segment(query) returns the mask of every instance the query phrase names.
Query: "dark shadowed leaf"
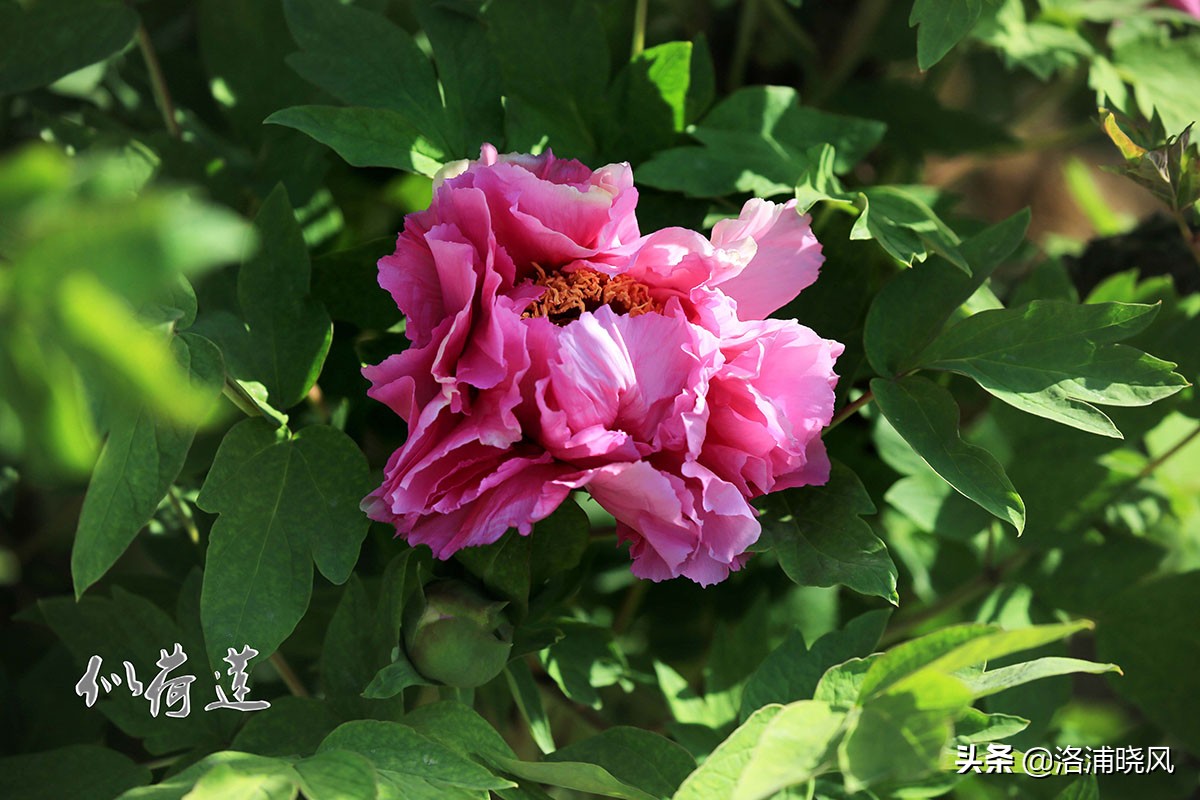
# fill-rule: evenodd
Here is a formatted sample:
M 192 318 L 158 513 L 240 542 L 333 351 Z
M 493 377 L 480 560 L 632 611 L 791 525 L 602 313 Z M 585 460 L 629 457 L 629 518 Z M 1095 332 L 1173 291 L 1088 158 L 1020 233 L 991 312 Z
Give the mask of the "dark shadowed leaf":
M 875 508 L 857 476 L 845 466 L 834 462 L 827 485 L 789 489 L 766 496 L 760 502 L 763 531 L 761 543 L 775 552 L 783 569 L 794 582 L 806 586 L 831 586 L 842 584 L 864 594 L 880 596 L 896 604 L 896 569 L 884 545 L 860 516 L 875 513 Z

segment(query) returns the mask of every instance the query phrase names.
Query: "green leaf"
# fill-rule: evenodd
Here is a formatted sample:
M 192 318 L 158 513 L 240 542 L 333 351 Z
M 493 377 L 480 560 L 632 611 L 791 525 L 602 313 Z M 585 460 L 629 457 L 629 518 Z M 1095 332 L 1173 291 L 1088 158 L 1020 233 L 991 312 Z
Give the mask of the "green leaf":
M 526 662 L 521 659 L 515 659 L 506 666 L 504 674 L 512 696 L 522 716 L 528 724 L 533 741 L 543 753 L 552 753 L 556 749 L 550 724 L 543 705 L 541 693 Z
M 555 623 L 564 633 L 561 639 L 538 654 L 547 673 L 570 699 L 593 708 L 600 708 L 601 700 L 597 690 L 615 683 L 627 672 L 623 658 L 613 642 L 613 636 L 610 629 L 573 620 L 564 620 Z
M 640 183 L 697 197 L 715 197 L 738 192 L 749 192 L 765 197 L 791 193 L 804 174 L 814 166 L 814 148 L 827 143 L 835 151 L 830 167 L 840 173 L 848 171 L 879 143 L 886 128 L 879 122 L 832 114 L 801 106 L 795 90 L 777 85 L 741 88 L 714 107 L 690 134 L 702 144 L 661 151 L 640 167 L 637 176 Z
M 971 694 L 956 678 L 927 671 L 867 701 L 851 721 L 849 730 L 839 747 L 838 762 L 848 791 L 855 792 L 880 783 L 918 780 L 937 770 L 941 753 L 953 733 L 953 721 L 970 706 Z
M 854 706 L 859 698 L 866 675 L 874 663 L 882 658 L 883 654 L 878 653 L 862 658 L 852 658 L 842 663 L 829 668 L 822 676 L 813 694 L 813 699 L 826 702 L 837 708 L 848 709 Z
M 10 756 L 0 759 L 0 795 L 10 798 L 23 798 L 27 800 L 82 800 L 95 797 L 114 797 L 129 789 L 149 783 L 152 778 L 149 770 L 136 764 L 127 757 L 113 750 L 93 745 L 73 745 L 43 752 Z
M 1172 371 L 1173 365 L 1126 346 L 1113 344 L 1146 328 L 1157 311 L 1157 306 L 1117 303 L 1077 305 L 1061 301 L 1034 301 L 1021 308 L 983 311 L 965 319 L 943 332 L 922 354 L 917 362 L 925 368 L 950 370 L 970 377 L 988 392 L 1018 409 L 1093 433 L 1121 439 L 1119 429 L 1091 403 L 1121 406 L 1144 406 L 1180 391 L 1188 381 Z
M 762 544 L 775 552 L 784 571 L 797 584 L 808 586 L 831 586 L 842 584 L 862 593 L 882 597 L 895 604 L 899 601 L 896 589 L 896 569 L 885 547 L 860 515 L 875 513 L 875 508 L 857 476 L 843 465 L 834 462 L 829 481 L 825 486 L 813 486 L 776 492 L 763 498 L 759 505 L 762 512 Z
M 442 106 L 433 67 L 409 34 L 381 15 L 355 5 L 328 0 L 284 0 L 288 28 L 302 51 L 287 57 L 288 64 L 303 77 L 349 105 L 392 109 L 400 113 L 418 130 L 427 135 L 435 135 L 438 131 Z
M 868 655 L 878 643 L 890 614 L 887 609 L 865 612 L 851 620 L 843 629 L 827 633 L 816 641 L 811 649 L 806 648 L 802 634 L 798 630 L 791 633 L 783 643 L 770 653 L 748 680 L 742 695 L 740 716 L 744 720 L 758 708 L 771 703 L 786 703 L 811 698 L 822 676 L 831 667 L 852 658 Z
M 227 648 L 249 644 L 268 656 L 288 636 L 306 610 L 312 587 L 312 561 L 334 584 L 346 581 L 355 563 L 368 522 L 357 506 L 369 488 L 366 460 L 351 439 L 333 428 L 318 425 L 306 428 L 290 439 L 281 440 L 269 422 L 257 417 L 238 424 L 225 435 L 197 501 L 201 508 L 221 515 L 213 527 L 206 562 L 202 600 L 202 618 L 209 651 L 215 665 Z
M 907 189 L 897 186 L 877 186 L 864 189 L 857 197 L 863 211 L 851 231 L 850 239 L 874 239 L 890 254 L 903 264 L 910 266 L 916 261 L 925 261 L 930 254 L 936 253 L 965 272 L 971 271 L 958 249 L 959 239 L 926 203 Z
M 595 764 L 579 762 L 555 762 L 547 761 L 535 763 L 506 758 L 496 758 L 494 764 L 505 772 L 520 778 L 548 785 L 600 796 L 618 798 L 622 800 L 657 800 L 653 796 L 616 778 L 604 768 Z
M 71 684 L 83 675 L 92 656 L 101 656 L 101 676 L 115 672 L 124 678 L 123 662 L 130 661 L 144 686 L 161 670 L 156 663 L 161 653 L 179 642 L 189 660 L 171 674 L 195 674 L 196 680 L 190 685 L 191 715 L 181 718 L 167 717 L 161 708 L 158 717 L 151 717 L 145 696 L 134 697 L 126 686 L 115 686 L 110 693 L 101 693 L 93 710 L 101 712 L 128 736 L 141 740 L 148 753 L 157 754 L 192 749 L 214 750 L 230 739 L 232 719 L 219 713 L 200 713 L 196 707 L 216 698 L 212 672 L 204 668 L 203 641 L 175 622 L 149 600 L 116 587 L 111 599 L 90 594 L 77 601 L 70 597 L 49 598 L 38 601 L 39 614 L 71 652 L 75 674 L 64 691 L 80 704 L 83 700 L 73 696 Z M 250 699 L 257 699 L 252 690 Z
M 1042 678 L 1075 673 L 1100 674 L 1111 672 L 1121 673 L 1121 669 L 1115 664 L 1103 664 L 1078 659 L 1059 657 L 1045 657 L 1036 660 L 999 668 L 973 675 L 964 680 L 976 698 L 983 697 Z
M 735 718 L 729 711 L 728 704 L 722 696 L 711 698 L 696 693 L 685 678 L 668 665 L 655 661 L 654 666 L 659 686 L 675 720 L 683 725 L 695 725 L 715 729 L 723 727 Z
M 315 382 L 329 348 L 332 334 L 331 322 L 322 305 L 309 294 L 310 264 L 306 246 L 283 187 L 278 185 L 264 203 L 255 221 L 261 242 L 258 252 L 241 266 L 238 276 L 238 298 L 248 331 L 245 337 L 237 341 L 237 378 L 258 380 L 265 385 L 272 405 L 282 410 L 298 403 Z
M 1156 112 L 1168 134 L 1180 133 L 1191 123 L 1200 121 L 1200 100 L 1190 79 L 1200 68 L 1200 37 L 1194 34 L 1172 38 L 1156 27 L 1153 36 L 1119 41 L 1115 48 L 1114 60 L 1122 76 L 1133 85 L 1138 108 L 1145 117 L 1151 118 Z
M 391 236 L 373 240 L 352 248 L 325 254 L 312 259 L 312 292 L 325 306 L 330 316 L 337 320 L 353 323 L 360 328 L 385 331 L 401 320 L 402 316 L 390 295 L 379 288 L 377 261 L 394 250 L 395 240 Z
M 609 75 L 609 57 L 607 43 L 597 9 L 592 3 L 562 3 L 555 0 L 496 0 L 488 5 L 484 17 L 493 51 L 499 64 L 506 101 L 507 147 L 524 152 L 547 143 L 559 154 L 588 161 L 597 154 L 596 135 Z
M 376 798 L 376 773 L 373 765 L 369 759 L 357 753 L 339 750 L 328 750 L 295 763 L 294 768 L 299 778 L 299 787 L 307 800 L 341 800 L 345 798 Z
M 966 275 L 941 257 L 930 258 L 921 268 L 902 271 L 886 284 L 873 301 L 866 319 L 863 334 L 867 355 L 872 367 L 882 376 L 896 375 L 910 368 L 914 359 L 937 335 L 951 315 L 979 289 L 998 265 L 1014 251 L 1023 240 L 1031 214 L 1027 209 L 963 242 L 958 249 L 971 269 Z
M 150 519 L 181 470 L 195 433 L 195 426 L 182 426 L 158 418 L 146 407 L 116 413 L 84 500 L 72 552 L 72 574 L 77 597 L 106 573 Z M 212 343 L 200 336 L 185 333 L 172 339 L 172 351 L 181 366 L 188 372 L 192 385 L 215 401 L 223 382 L 224 372 L 220 353 Z
M 202 775 L 187 795 L 187 800 L 219 800 L 232 797 L 251 797 L 266 800 L 291 800 L 296 792 L 292 774 L 288 771 L 249 772 L 226 765 L 218 765 Z
M 487 30 L 474 4 L 441 2 L 437 0 L 419 0 L 415 4 L 415 11 L 423 32 L 428 36 L 434 55 L 445 108 L 443 129 L 457 156 L 476 157 L 480 143 L 503 141 L 503 116 L 500 69 L 487 38 Z
M 1030 721 L 1016 716 L 997 713 L 988 714 L 971 707 L 957 722 L 955 728 L 955 742 L 964 744 L 992 742 L 1007 738 L 1020 732 L 1030 725 Z
M 1053 22 L 1040 19 L 1028 20 L 1022 0 L 1003 0 L 994 16 L 982 18 L 974 31 L 974 36 L 1001 51 L 1006 65 L 1010 68 L 1020 66 L 1030 71 L 1042 81 L 1048 81 L 1056 72 L 1076 66 L 1082 58 L 1091 58 L 1095 50 L 1079 31 Z
M 1131 586 L 1113 596 L 1105 610 L 1097 616 L 1096 646 L 1099 657 L 1119 663 L 1124 671 L 1124 677 L 1111 683 L 1116 691 L 1136 704 L 1148 718 L 1179 739 L 1193 753 L 1200 753 L 1200 719 L 1184 699 L 1200 693 L 1200 672 L 1179 666 L 1194 664 L 1200 657 L 1200 634 L 1194 626 L 1175 623 L 1171 609 L 1197 608 L 1200 603 L 1200 572 L 1193 571 L 1166 576 L 1143 584 Z
M 948 674 L 998 658 L 1058 641 L 1078 631 L 1092 628 L 1093 624 L 1085 619 L 1074 622 L 1032 626 L 1014 630 L 1002 630 L 995 627 L 972 624 L 953 626 L 903 644 L 887 652 L 871 666 L 861 688 L 861 698 L 868 698 L 920 672 L 935 671 Z
M 350 165 L 360 167 L 384 167 L 420 173 L 432 177 L 451 157 L 441 144 L 419 130 L 403 115 L 390 109 L 305 105 L 282 109 L 270 115 L 264 122 L 293 128 L 302 132 L 331 148 Z
M 947 3 L 942 0 L 915 0 L 909 19 L 910 27 L 919 26 L 917 43 L 918 65 L 922 71 L 927 70 L 937 62 L 971 31 L 983 11 L 983 0 L 965 0 Z
M 609 152 L 636 163 L 674 143 L 686 124 L 686 106 L 691 77 L 692 42 L 670 42 L 646 50 L 638 54 L 624 67 L 608 90 L 609 103 L 619 114 L 612 122 L 611 142 L 606 145 Z
M 1056 796 L 1055 800 L 1100 800 L 1098 781 L 1095 774 L 1089 774 L 1075 780 Z
M 428 680 L 417 671 L 400 647 L 395 660 L 378 671 L 370 681 L 361 696 L 371 699 L 384 699 L 397 696 L 404 689 L 412 686 L 431 685 Z
M 515 759 L 516 755 L 500 734 L 471 707 L 455 701 L 441 701 L 419 707 L 404 716 L 404 723 L 424 735 L 462 754 L 479 758 L 494 765 L 497 760 Z
M 1000 519 L 1014 526 L 1020 535 L 1026 521 L 1024 504 L 998 461 L 984 449 L 960 440 L 958 429 L 958 408 L 951 393 L 929 380 L 918 376 L 910 376 L 894 381 L 875 379 L 870 384 L 880 411 L 925 462 L 954 488 Z
M 750 764 L 757 746 L 769 724 L 783 710 L 783 706 L 771 705 L 758 710 L 723 742 L 712 753 L 683 783 L 672 800 L 708 800 L 719 797 L 731 797 Z
M 345 723 L 336 729 L 322 742 L 319 753 L 342 750 L 365 756 L 382 775 L 392 773 L 399 777 L 410 777 L 434 784 L 471 790 L 496 790 L 514 786 L 511 782 L 495 776 L 487 769 L 405 725 L 395 722 L 368 720 L 358 720 Z
M 263 119 L 279 108 L 306 102 L 314 95 L 312 88 L 286 68 L 285 60 L 295 47 L 288 33 L 281 1 L 246 3 L 236 0 L 200 0 L 195 4 L 196 30 L 200 55 L 215 99 L 242 141 L 258 145 L 264 142 L 268 133 L 280 134 L 285 132 L 263 130 Z
M 548 761 L 557 762 L 564 761 L 596 764 L 627 785 L 634 786 L 656 797 L 668 797 L 675 793 L 682 782 L 696 767 L 695 761 L 689 753 L 677 744 L 662 736 L 640 728 L 617 726 L 557 750 L 546 757 Z
M 763 731 L 739 780 L 732 796 L 733 800 L 765 800 L 783 789 L 810 781 L 818 775 L 832 769 L 836 762 L 835 750 L 847 718 L 844 712 L 834 710 L 826 703 L 810 700 L 803 700 L 786 706 L 773 717 Z
M 138 16 L 132 8 L 116 0 L 42 0 L 35 3 L 6 2 L 0 5 L 0 95 L 27 91 L 49 84 L 66 75 L 117 53 L 131 41 L 138 24 Z
M 201 797 L 257 796 L 254 791 L 262 792 L 265 798 L 292 797 L 298 778 L 290 763 L 284 760 L 230 751 L 222 751 L 213 753 L 157 784 L 131 790 L 122 795 L 120 800 L 181 800 L 197 787 L 196 796 Z M 204 780 L 215 773 L 213 779 Z
M 330 703 L 312 698 L 286 696 L 272 699 L 270 708 L 250 714 L 230 744 L 231 749 L 265 756 L 280 757 L 314 752 L 321 742 L 339 723 Z

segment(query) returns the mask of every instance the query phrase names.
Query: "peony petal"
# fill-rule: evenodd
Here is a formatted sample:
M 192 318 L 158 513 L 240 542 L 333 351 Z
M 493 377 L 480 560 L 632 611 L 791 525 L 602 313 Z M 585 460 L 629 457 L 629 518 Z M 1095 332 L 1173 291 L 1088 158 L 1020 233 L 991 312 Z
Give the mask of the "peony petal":
M 796 214 L 794 200 L 781 205 L 753 197 L 747 201 L 738 219 L 724 220 L 714 226 L 711 239 L 715 248 L 743 253 L 753 243 L 753 254 L 741 270 L 717 283 L 723 292 L 737 302 L 739 319 L 763 319 L 790 301 L 802 290 L 813 283 L 824 260 L 820 244 L 811 230 L 809 216 Z

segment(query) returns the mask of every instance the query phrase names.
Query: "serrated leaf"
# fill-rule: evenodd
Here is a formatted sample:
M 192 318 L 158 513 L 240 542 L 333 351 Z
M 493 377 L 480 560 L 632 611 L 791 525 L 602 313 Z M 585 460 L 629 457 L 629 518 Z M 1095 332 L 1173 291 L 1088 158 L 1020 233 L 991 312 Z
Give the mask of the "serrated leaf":
M 1003 521 L 1013 525 L 1020 535 L 1026 521 L 1024 504 L 999 462 L 987 450 L 963 441 L 958 434 L 958 408 L 952 395 L 928 379 L 916 375 L 893 381 L 875 379 L 871 381 L 871 389 L 882 414 L 929 466 L 958 491 Z
M 886 284 L 875 297 L 868 312 L 863 333 L 866 352 L 872 366 L 881 376 L 896 375 L 908 369 L 912 362 L 935 337 L 953 313 L 979 289 L 998 265 L 1016 249 L 1023 240 L 1031 216 L 1027 209 L 963 242 L 958 249 L 971 269 L 968 275 L 940 257 L 931 258 L 919 268 L 902 271 Z
M 150 519 L 181 470 L 195 433 L 195 427 L 178 425 L 156 417 L 150 410 L 142 407 L 118 413 L 110 426 L 109 435 L 96 466 L 83 504 L 72 550 L 71 568 L 75 591 L 77 597 L 106 573 Z M 223 381 L 224 371 L 220 353 L 212 343 L 200 336 L 185 333 L 171 339 L 172 352 L 196 389 L 207 393 L 211 402 L 215 400 Z
M 66 75 L 117 53 L 131 41 L 138 24 L 138 16 L 133 9 L 116 0 L 43 0 L 37 3 L 23 4 L 10 2 L 0 5 L 0 95 L 23 92 L 49 84 Z
M 882 597 L 895 604 L 899 601 L 896 589 L 896 569 L 885 547 L 861 516 L 875 513 L 874 506 L 858 478 L 851 470 L 835 462 L 827 485 L 784 490 L 764 497 L 760 502 L 762 529 L 761 543 L 775 552 L 784 571 L 795 583 L 806 586 L 831 586 L 842 584 L 862 593 Z
M 331 427 L 312 425 L 290 439 L 280 439 L 272 425 L 259 417 L 239 423 L 225 435 L 197 501 L 201 508 L 221 515 L 213 526 L 207 555 L 201 604 L 205 637 L 215 665 L 228 647 L 252 646 L 267 656 L 287 637 L 306 610 L 311 592 L 313 560 L 326 578 L 338 584 L 346 580 L 355 562 L 368 522 L 357 505 L 369 488 L 366 460 L 351 439 Z
M 926 368 L 948 370 L 968 376 L 993 395 L 1018 409 L 1093 433 L 1120 439 L 1121 433 L 1106 415 L 1092 405 L 1142 406 L 1171 395 L 1188 385 L 1184 377 L 1171 371 L 1174 365 L 1127 346 L 1112 344 L 1145 329 L 1157 311 L 1157 306 L 1117 303 L 1080 304 L 1036 300 L 1021 308 L 988 310 L 972 315 L 943 332 L 920 356 L 917 363 Z
M 971 31 L 983 11 L 983 0 L 957 0 L 951 3 L 940 0 L 915 0 L 909 19 L 909 27 L 918 26 L 917 48 L 918 65 L 921 70 L 927 70 L 937 62 Z

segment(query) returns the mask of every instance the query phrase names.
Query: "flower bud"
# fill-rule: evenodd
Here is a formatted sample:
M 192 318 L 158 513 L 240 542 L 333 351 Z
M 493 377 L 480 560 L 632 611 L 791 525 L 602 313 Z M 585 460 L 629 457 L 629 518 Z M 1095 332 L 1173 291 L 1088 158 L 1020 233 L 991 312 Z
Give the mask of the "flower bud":
M 433 582 L 424 588 L 424 600 L 414 597 L 405 609 L 403 625 L 404 644 L 410 661 L 423 676 L 433 681 L 457 688 L 469 688 L 482 685 L 500 673 L 506 665 L 512 646 L 512 627 L 503 611 L 508 602 L 491 600 L 472 586 L 455 580 Z

